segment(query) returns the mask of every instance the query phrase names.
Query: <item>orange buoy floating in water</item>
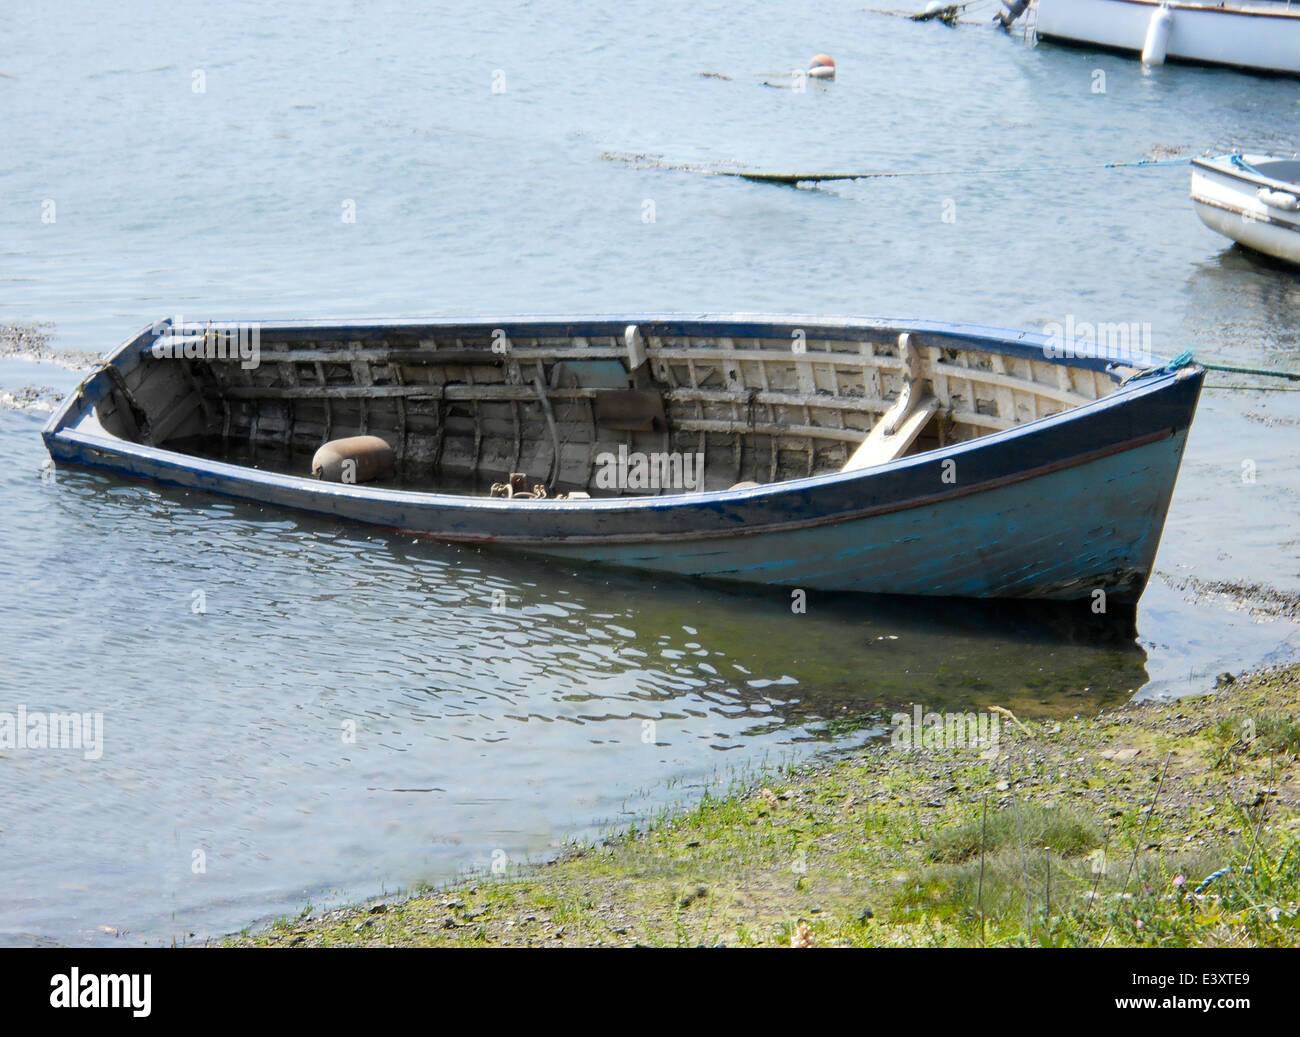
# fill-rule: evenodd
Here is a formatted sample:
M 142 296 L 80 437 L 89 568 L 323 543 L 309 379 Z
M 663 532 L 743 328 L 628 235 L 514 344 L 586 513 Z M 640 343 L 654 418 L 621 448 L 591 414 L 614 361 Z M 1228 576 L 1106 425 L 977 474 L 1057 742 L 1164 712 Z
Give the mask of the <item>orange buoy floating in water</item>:
M 819 53 L 810 60 L 809 72 L 810 77 L 834 79 L 836 70 L 834 61 L 828 54 Z

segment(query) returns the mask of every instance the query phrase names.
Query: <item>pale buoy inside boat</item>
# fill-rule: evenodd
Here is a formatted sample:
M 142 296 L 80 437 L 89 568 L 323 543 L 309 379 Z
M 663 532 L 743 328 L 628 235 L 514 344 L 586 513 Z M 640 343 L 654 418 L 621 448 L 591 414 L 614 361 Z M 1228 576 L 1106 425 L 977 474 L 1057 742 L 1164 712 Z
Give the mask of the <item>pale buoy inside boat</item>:
M 835 62 L 829 55 L 822 53 L 813 57 L 810 62 L 809 75 L 815 78 L 835 78 Z
M 312 476 L 319 480 L 347 483 L 362 483 L 394 475 L 394 452 L 392 447 L 381 437 L 367 435 L 346 438 L 328 442 L 316 451 L 312 461 Z
M 1163 4 L 1152 13 L 1148 26 L 1141 57 L 1142 62 L 1147 65 L 1162 65 L 1166 59 L 1168 42 L 1174 18 L 1173 11 Z

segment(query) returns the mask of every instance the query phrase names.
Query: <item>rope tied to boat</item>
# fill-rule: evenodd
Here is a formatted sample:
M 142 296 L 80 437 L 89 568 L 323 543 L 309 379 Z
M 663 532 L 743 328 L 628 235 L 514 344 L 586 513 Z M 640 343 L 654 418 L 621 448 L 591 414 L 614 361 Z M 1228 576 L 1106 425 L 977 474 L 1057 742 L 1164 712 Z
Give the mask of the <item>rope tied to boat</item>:
M 1121 385 L 1126 385 L 1131 382 L 1159 374 L 1172 372 L 1188 366 L 1195 362 L 1190 351 L 1184 350 L 1169 362 L 1149 367 L 1133 372 L 1121 380 Z
M 1167 363 L 1146 368 L 1132 373 L 1123 379 L 1121 385 L 1160 373 L 1171 372 L 1194 363 L 1208 371 L 1281 379 L 1300 382 L 1300 372 L 1271 370 L 1262 368 L 1220 364 L 1195 359 L 1190 350 L 1185 350 Z
M 1229 156 L 1231 164 L 1240 169 L 1254 175 L 1264 177 L 1266 175 L 1249 163 L 1245 161 L 1244 156 L 1240 153 L 1234 153 Z
M 1201 366 L 1209 370 L 1226 373 L 1242 374 L 1255 376 L 1279 378 L 1294 381 L 1300 381 L 1300 372 L 1288 371 L 1280 371 L 1249 367 L 1216 364 L 1205 362 L 1199 362 Z

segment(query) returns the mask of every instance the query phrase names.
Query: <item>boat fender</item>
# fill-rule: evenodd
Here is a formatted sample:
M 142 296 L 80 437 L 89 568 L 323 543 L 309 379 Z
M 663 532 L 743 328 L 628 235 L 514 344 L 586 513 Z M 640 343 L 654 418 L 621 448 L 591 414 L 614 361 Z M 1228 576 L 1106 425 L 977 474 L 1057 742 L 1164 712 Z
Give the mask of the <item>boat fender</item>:
M 1163 4 L 1152 13 L 1148 26 L 1141 57 L 1142 63 L 1150 66 L 1163 64 L 1166 59 L 1169 38 L 1174 18 L 1172 10 Z
M 822 53 L 814 56 L 811 60 L 808 75 L 814 78 L 834 79 L 836 70 L 834 61 L 828 54 Z
M 318 480 L 347 483 L 363 483 L 393 475 L 395 468 L 393 448 L 381 437 L 367 435 L 334 440 L 326 443 L 317 450 L 312 460 L 312 476 Z
M 1265 204 L 1273 208 L 1294 211 L 1300 208 L 1300 198 L 1292 193 L 1265 188 L 1260 188 L 1257 192 L 1257 198 Z

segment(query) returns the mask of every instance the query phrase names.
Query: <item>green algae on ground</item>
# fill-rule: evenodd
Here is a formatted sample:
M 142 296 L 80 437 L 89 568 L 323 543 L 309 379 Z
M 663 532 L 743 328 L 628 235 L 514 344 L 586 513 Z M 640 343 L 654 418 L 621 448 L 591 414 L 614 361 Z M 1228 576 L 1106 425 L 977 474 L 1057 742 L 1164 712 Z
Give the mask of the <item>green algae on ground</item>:
M 1172 703 L 1134 704 L 1098 716 L 1004 726 L 995 751 L 903 751 L 887 743 L 832 755 L 777 773 L 597 845 L 575 847 L 554 862 L 466 880 L 399 901 L 304 916 L 226 941 L 240 945 L 597 946 L 787 945 L 802 920 L 817 946 L 1028 945 L 1294 945 L 1300 942 L 1300 809 L 1295 733 L 1300 706 L 1300 666 L 1234 681 L 1215 695 Z

